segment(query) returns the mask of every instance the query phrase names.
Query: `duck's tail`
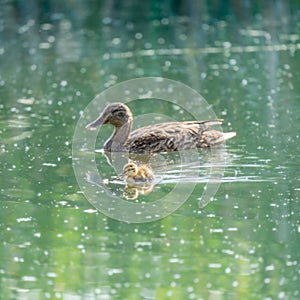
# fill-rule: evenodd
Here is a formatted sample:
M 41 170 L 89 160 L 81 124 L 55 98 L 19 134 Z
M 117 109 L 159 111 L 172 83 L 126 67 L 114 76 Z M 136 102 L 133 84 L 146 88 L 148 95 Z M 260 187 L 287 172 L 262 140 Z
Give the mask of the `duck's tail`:
M 236 132 L 228 132 L 224 133 L 221 133 L 220 142 L 218 139 L 214 142 L 218 143 L 221 143 L 232 138 L 236 136 Z
M 224 133 L 216 130 L 208 130 L 204 132 L 203 132 L 200 140 L 198 144 L 198 147 L 203 148 L 207 148 L 212 147 L 216 145 L 220 144 L 236 136 L 236 132 L 228 132 Z

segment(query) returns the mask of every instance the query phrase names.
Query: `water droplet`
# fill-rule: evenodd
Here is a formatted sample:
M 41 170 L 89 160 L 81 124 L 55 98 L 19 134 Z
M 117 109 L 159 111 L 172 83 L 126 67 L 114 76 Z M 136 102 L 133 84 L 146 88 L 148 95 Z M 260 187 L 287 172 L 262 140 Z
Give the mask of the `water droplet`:
M 138 32 L 138 33 L 135 34 L 135 38 L 138 39 L 142 39 L 143 38 L 143 34 Z

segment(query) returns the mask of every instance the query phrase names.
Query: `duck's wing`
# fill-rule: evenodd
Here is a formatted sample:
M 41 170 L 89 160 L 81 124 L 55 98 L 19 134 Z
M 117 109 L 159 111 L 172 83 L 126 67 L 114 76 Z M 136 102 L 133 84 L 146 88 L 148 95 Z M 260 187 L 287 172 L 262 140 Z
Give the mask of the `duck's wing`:
M 211 126 L 221 124 L 223 120 L 219 119 L 218 120 L 208 121 L 199 121 L 177 122 L 172 122 L 156 124 L 140 128 L 132 132 L 127 140 L 126 145 L 130 152 L 144 153 L 147 152 L 164 152 L 196 148 L 199 140 L 203 132 L 207 130 Z
M 216 119 L 218 120 L 208 121 L 203 121 L 203 123 L 199 124 L 200 128 L 196 142 L 196 147 L 199 148 L 207 148 L 215 146 L 225 142 L 225 141 L 230 139 L 236 136 L 236 132 L 224 132 L 216 130 L 210 129 L 210 127 L 214 125 L 218 125 L 222 124 L 223 120 L 224 119 Z M 194 126 L 193 122 L 187 122 L 191 124 L 190 125 L 190 126 Z
M 129 137 L 125 145 L 129 152 L 140 153 L 151 153 L 162 152 L 171 151 L 166 149 L 166 145 L 168 140 L 168 136 L 162 133 L 157 133 L 147 134 L 143 133 L 142 135 L 138 135 L 133 138 Z

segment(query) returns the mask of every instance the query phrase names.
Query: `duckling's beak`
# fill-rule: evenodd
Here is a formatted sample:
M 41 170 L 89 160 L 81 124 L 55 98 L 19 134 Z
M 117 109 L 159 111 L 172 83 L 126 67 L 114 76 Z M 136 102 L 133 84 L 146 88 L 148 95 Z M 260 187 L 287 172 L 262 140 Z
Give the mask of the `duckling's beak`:
M 118 180 L 119 179 L 123 179 L 125 175 L 124 171 L 123 171 L 117 175 Z
M 86 126 L 85 128 L 89 130 L 95 130 L 97 126 L 100 126 L 106 123 L 106 118 L 102 113 L 96 120 L 87 125 Z

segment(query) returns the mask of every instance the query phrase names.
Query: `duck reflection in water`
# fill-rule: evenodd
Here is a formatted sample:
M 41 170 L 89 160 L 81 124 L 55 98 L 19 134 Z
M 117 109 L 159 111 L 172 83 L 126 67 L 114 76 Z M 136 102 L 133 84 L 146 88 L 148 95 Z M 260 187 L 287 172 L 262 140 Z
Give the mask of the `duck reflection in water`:
M 139 195 L 145 195 L 152 191 L 154 185 L 153 180 L 154 182 L 154 174 L 152 169 L 149 165 L 143 164 L 140 165 L 134 162 L 130 162 L 125 164 L 123 168 L 123 174 L 127 183 L 123 196 L 129 200 L 137 199 Z

